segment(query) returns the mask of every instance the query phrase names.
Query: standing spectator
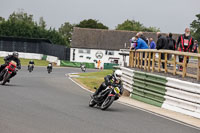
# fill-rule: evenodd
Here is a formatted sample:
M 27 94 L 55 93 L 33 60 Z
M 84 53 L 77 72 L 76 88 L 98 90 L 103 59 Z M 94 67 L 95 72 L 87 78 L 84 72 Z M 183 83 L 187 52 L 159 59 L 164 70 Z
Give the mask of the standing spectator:
M 173 36 L 172 33 L 169 33 L 169 36 L 167 40 L 168 42 L 168 49 L 171 50 L 175 50 L 176 46 L 176 41 L 171 37 Z
M 99 59 L 97 62 L 97 68 L 100 69 L 101 61 Z
M 157 42 L 156 47 L 157 50 L 162 49 L 168 49 L 168 46 L 167 39 L 164 35 L 163 37 L 160 32 L 157 32 L 157 36 L 158 38 Z M 163 60 L 165 56 L 164 57 L 164 53 L 161 54 L 161 59 Z M 162 67 L 165 68 L 165 66 L 163 62 L 162 63 Z
M 154 41 L 153 42 L 153 38 L 151 38 L 149 39 L 150 43 L 150 49 L 156 49 L 156 45 Z
M 186 27 L 185 32 L 183 35 L 179 36 L 179 37 L 177 41 L 178 50 L 182 52 L 192 52 L 192 49 L 194 44 L 194 40 L 191 36 L 190 34 L 190 30 L 191 29 L 187 28 Z M 183 55 L 179 56 L 179 62 L 183 62 L 183 56 L 181 56 Z M 179 69 L 181 72 L 183 68 L 181 65 Z M 189 61 L 189 57 L 187 57 L 187 64 Z
M 143 32 L 138 32 L 136 36 L 137 36 L 146 42 L 147 46 L 148 44 L 148 38 L 146 38 L 143 34 Z
M 199 48 L 197 39 L 196 41 L 195 39 L 193 48 L 192 52 L 197 53 L 199 53 Z

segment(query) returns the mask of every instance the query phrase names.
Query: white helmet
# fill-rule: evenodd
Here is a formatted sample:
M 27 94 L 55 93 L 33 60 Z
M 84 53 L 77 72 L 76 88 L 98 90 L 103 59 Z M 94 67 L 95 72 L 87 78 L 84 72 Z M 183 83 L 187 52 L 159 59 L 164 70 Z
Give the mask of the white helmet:
M 122 72 L 121 70 L 117 70 L 114 72 L 114 76 L 116 80 L 121 80 Z

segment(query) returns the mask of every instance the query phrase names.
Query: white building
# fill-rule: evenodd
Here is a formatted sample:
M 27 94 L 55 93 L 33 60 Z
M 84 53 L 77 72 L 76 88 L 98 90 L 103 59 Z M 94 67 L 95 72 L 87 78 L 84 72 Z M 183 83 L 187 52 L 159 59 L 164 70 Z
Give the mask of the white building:
M 71 53 L 70 57 L 70 61 L 75 62 L 80 62 L 95 63 L 96 68 L 97 66 L 97 61 L 101 60 L 100 61 L 101 63 L 100 67 L 104 68 L 104 63 L 115 63 L 121 65 L 125 64 L 124 63 L 123 60 L 123 56 L 118 54 L 121 52 L 116 50 L 96 49 L 92 49 L 76 48 L 71 48 L 70 54 Z M 129 57 L 126 57 L 126 61 L 130 60 L 129 59 Z
M 120 49 L 124 49 L 126 48 L 126 44 L 129 44 L 129 40 L 132 36 L 133 34 L 132 32 L 108 30 L 95 29 L 75 28 L 74 29 L 72 40 L 70 54 L 70 61 L 73 62 L 82 62 L 95 63 L 95 66 L 97 66 L 97 61 L 99 61 L 100 59 L 102 69 L 104 67 L 104 63 L 115 63 L 120 65 L 124 65 L 124 60 L 126 60 L 128 66 L 129 58 L 130 57 L 123 58 L 123 56 L 119 54 L 121 52 Z M 126 53 L 130 53 L 128 52 L 126 51 Z

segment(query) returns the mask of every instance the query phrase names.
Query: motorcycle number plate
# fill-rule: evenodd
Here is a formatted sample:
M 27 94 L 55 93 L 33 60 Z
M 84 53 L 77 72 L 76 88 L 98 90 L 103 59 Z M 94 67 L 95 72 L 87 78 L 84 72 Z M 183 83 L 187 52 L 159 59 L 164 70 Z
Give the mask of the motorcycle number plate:
M 120 92 L 119 88 L 117 87 L 114 88 L 116 93 L 119 94 Z

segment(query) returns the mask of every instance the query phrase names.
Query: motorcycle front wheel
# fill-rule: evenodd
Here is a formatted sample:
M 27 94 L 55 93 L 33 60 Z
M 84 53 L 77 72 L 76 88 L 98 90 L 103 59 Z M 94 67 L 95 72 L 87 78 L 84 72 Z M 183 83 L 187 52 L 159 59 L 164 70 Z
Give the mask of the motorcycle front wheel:
M 101 110 L 106 110 L 113 102 L 115 98 L 114 96 L 108 96 L 102 104 L 101 106 Z

